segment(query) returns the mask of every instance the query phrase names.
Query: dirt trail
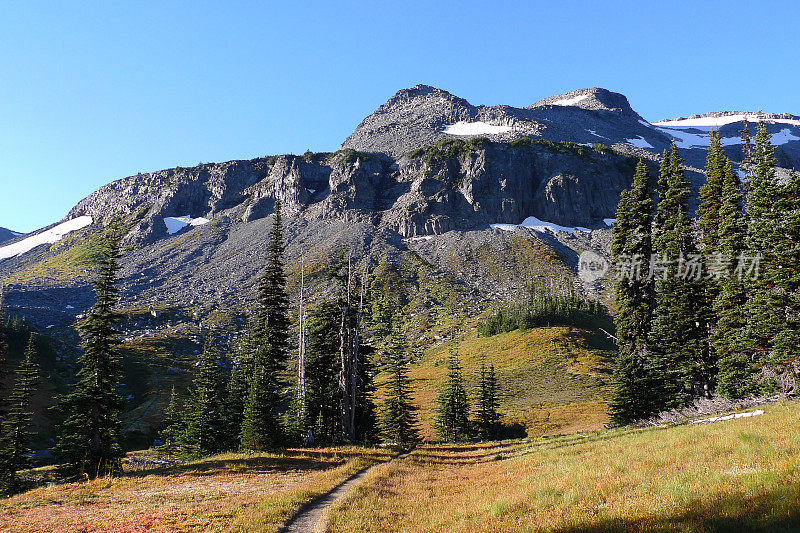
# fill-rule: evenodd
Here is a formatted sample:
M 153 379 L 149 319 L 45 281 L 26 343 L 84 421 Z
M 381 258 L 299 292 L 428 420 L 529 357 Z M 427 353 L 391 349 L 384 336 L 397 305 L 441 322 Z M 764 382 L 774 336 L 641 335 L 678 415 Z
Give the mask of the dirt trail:
M 325 511 L 349 492 L 354 487 L 360 483 L 370 469 L 379 465 L 372 465 L 357 472 L 339 485 L 305 505 L 279 532 L 284 533 L 315 533 L 324 531 L 325 525 L 321 519 Z M 396 456 L 387 462 L 408 457 L 411 452 L 407 452 Z

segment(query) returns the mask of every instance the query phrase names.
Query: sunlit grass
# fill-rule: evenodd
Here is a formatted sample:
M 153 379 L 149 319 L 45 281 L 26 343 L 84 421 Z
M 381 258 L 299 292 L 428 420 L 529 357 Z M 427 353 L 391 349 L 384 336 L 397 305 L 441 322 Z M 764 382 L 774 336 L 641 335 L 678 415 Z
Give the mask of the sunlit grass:
M 329 513 L 333 531 L 754 531 L 791 531 L 800 529 L 800 424 L 800 405 L 794 404 L 768 406 L 764 416 L 715 423 L 662 429 L 601 431 L 589 434 L 483 446 L 425 446 L 407 459 L 376 467 L 353 493 Z
M 389 451 L 348 447 L 324 449 L 292 450 L 279 454 L 223 454 L 185 465 L 130 474 L 117 478 L 39 488 L 0 502 L 0 531 L 38 532 L 69 531 L 274 531 L 306 502 L 330 489 L 360 469 L 389 457 Z
M 478 372 L 482 361 L 495 366 L 501 387 L 500 411 L 507 423 L 524 424 L 529 435 L 544 435 L 597 430 L 607 424 L 607 366 L 604 359 L 606 353 L 592 348 L 589 339 L 590 334 L 582 330 L 565 327 L 549 327 L 524 331 L 520 330 L 488 337 L 468 337 L 458 345 L 466 380 L 474 398 Z M 420 407 L 420 419 L 423 435 L 428 438 L 434 438 L 435 399 L 445 380 L 449 344 L 444 344 L 429 351 L 411 373 L 415 400 Z

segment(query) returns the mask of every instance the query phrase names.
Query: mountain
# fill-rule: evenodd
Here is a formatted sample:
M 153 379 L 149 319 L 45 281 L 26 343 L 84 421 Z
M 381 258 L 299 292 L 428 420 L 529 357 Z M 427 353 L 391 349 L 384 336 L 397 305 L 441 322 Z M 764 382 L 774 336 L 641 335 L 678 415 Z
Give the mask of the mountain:
M 20 233 L 1 227 L 0 228 L 0 243 L 13 239 L 21 235 Z
M 751 134 L 759 118 L 764 120 L 778 148 L 778 157 L 782 166 L 800 168 L 800 118 L 787 114 L 748 113 L 734 111 L 718 112 L 650 123 L 633 110 L 625 96 L 600 88 L 582 89 L 546 98 L 524 108 L 505 106 L 476 106 L 443 90 L 425 85 L 418 85 L 412 88 L 401 90 L 362 122 L 341 146 L 363 151 L 384 153 L 398 157 L 422 146 L 446 139 L 457 137 L 487 136 L 493 140 L 506 142 L 520 138 L 533 138 L 589 144 L 604 143 L 624 152 L 647 157 L 642 150 L 659 155 L 674 140 L 688 165 L 698 168 L 704 167 L 709 129 L 719 129 L 729 156 L 735 161 L 741 161 L 740 133 L 745 117 L 751 122 Z
M 735 138 L 746 113 L 725 112 L 649 123 L 633 110 L 625 96 L 601 88 L 584 89 L 543 99 L 527 107 L 476 106 L 445 91 L 422 85 L 399 92 L 359 125 L 337 152 L 274 156 L 141 173 L 112 182 L 84 198 L 59 222 L 0 245 L 0 280 L 5 287 L 7 311 L 24 319 L 51 344 L 45 371 L 60 378 L 52 381 L 52 395 L 74 370 L 77 340 L 72 326 L 92 304 L 91 272 L 111 222 L 125 227 L 121 280 L 121 329 L 124 341 L 127 406 L 123 422 L 128 436 L 147 431 L 161 419 L 150 419 L 151 406 L 164 400 L 171 384 L 185 379 L 193 367 L 208 325 L 232 342 L 254 297 L 256 281 L 263 268 L 276 199 L 284 204 L 288 289 L 296 301 L 303 268 L 307 298 L 313 301 L 331 291 L 326 271 L 337 258 L 350 258 L 358 269 L 369 264 L 371 294 L 386 305 L 401 306 L 410 318 L 406 329 L 418 347 L 434 346 L 464 322 L 502 303 L 520 299 L 532 289 L 572 288 L 578 293 L 607 300 L 611 279 L 583 280 L 576 275 L 579 254 L 588 249 L 608 258 L 610 230 L 620 192 L 629 187 L 638 157 L 657 170 L 658 153 L 675 140 L 689 165 L 688 175 L 696 191 L 701 184 L 708 130 L 719 126 L 731 157 L 742 157 Z M 763 115 L 779 146 L 782 165 L 797 167 L 798 119 L 792 115 Z M 381 341 L 378 324 L 367 341 Z M 153 442 L 142 436 L 143 446 Z
M 659 152 L 675 141 L 689 165 L 689 176 L 696 190 L 701 185 L 708 130 L 719 127 L 730 156 L 741 159 L 738 132 L 745 118 L 753 122 L 758 116 L 740 112 L 719 112 L 650 123 L 633 110 L 626 96 L 600 88 L 582 89 L 542 99 L 524 108 L 475 105 L 444 90 L 420 84 L 400 91 L 362 121 L 337 152 L 276 156 L 141 173 L 108 184 L 78 203 L 62 222 L 0 248 L 0 275 L 10 286 L 9 302 L 40 326 L 66 327 L 91 299 L 88 278 L 93 254 L 104 227 L 116 218 L 126 225 L 123 295 L 126 305 L 200 306 L 201 310 L 221 305 L 241 309 L 252 294 L 253 283 L 263 263 L 264 240 L 276 198 L 282 200 L 287 216 L 288 268 L 298 270 L 301 256 L 315 255 L 320 273 L 338 249 L 347 249 L 359 260 L 401 262 L 411 256 L 419 257 L 432 272 L 453 277 L 448 283 L 458 285 L 474 307 L 510 297 L 530 280 L 526 265 L 506 265 L 513 257 L 498 251 L 496 261 L 485 251 L 520 246 L 520 239 L 574 271 L 578 253 L 587 248 L 607 254 L 608 220 L 613 218 L 619 193 L 629 185 L 637 156 L 646 159 L 655 171 Z M 797 167 L 800 132 L 800 119 L 792 115 L 760 115 L 774 134 L 782 165 Z M 554 270 L 550 264 L 534 275 L 546 277 Z M 601 294 L 602 286 L 578 289 Z M 546 227 L 568 229 L 557 234 Z M 575 228 L 595 229 L 588 234 Z

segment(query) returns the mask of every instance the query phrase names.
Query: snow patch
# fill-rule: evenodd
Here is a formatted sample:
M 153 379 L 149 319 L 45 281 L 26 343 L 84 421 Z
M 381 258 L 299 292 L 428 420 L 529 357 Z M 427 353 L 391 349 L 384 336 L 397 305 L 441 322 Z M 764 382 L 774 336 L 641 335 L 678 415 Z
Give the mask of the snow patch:
M 609 139 L 607 137 L 597 134 L 596 131 L 590 129 L 586 129 L 587 132 L 594 136 L 605 139 Z
M 416 237 L 412 237 L 405 239 L 408 242 L 414 242 L 427 241 L 433 239 L 433 236 L 414 236 Z
M 0 248 L 0 260 L 21 255 L 43 244 L 51 244 L 57 242 L 64 236 L 70 233 L 91 225 L 93 221 L 92 217 L 87 215 L 75 218 L 60 224 L 41 233 L 34 235 L 23 240 Z
M 164 217 L 164 222 L 170 235 L 174 234 L 181 230 L 185 227 L 190 225 L 193 226 L 198 226 L 206 224 L 211 221 L 203 217 L 193 218 L 188 215 L 184 216 L 178 217 Z
M 616 220 L 617 219 L 611 218 L 605 218 L 607 219 L 603 219 L 603 221 L 607 226 L 611 227 Z
M 695 127 L 712 128 L 746 120 L 750 122 L 758 123 L 759 119 L 759 115 L 739 114 L 716 117 L 704 117 L 657 121 L 652 124 L 657 126 L 678 127 Z M 800 126 L 800 120 L 794 119 L 783 119 L 761 118 L 766 123 L 779 123 Z
M 644 126 L 649 128 L 653 128 L 653 125 L 650 123 L 644 120 L 641 119 L 637 121 Z
M 70 305 L 66 305 L 66 309 L 74 309 L 74 306 Z
M 653 146 L 646 141 L 643 137 L 639 136 L 636 138 L 626 139 L 626 142 L 632 145 L 639 148 L 653 148 Z
M 697 133 L 685 130 L 674 126 L 668 127 L 658 127 L 660 131 L 674 138 L 676 142 L 676 146 L 680 148 L 685 148 L 708 147 L 710 143 L 709 138 L 707 133 Z M 771 136 L 771 144 L 774 146 L 782 145 L 792 141 L 800 140 L 800 137 L 793 134 L 792 129 L 785 128 Z M 741 144 L 741 137 L 723 137 L 721 141 L 722 146 L 733 146 Z M 687 129 L 701 130 L 701 128 L 692 127 Z
M 493 125 L 480 121 L 475 122 L 458 122 L 454 124 L 445 126 L 444 133 L 459 136 L 466 136 L 488 134 L 499 134 L 509 132 L 512 128 L 508 126 L 501 126 Z
M 574 97 L 562 99 L 555 101 L 550 103 L 550 105 L 566 106 L 572 106 L 590 97 L 589 93 L 584 95 L 579 95 Z
M 777 133 L 772 135 L 771 140 L 772 145 L 775 146 L 785 144 L 792 141 L 800 140 L 800 138 L 792 134 L 792 130 L 786 128 Z
M 560 231 L 570 233 L 574 233 L 579 231 L 584 232 L 590 232 L 591 230 L 581 227 L 567 227 L 541 220 L 535 217 L 527 217 L 522 223 L 517 225 L 511 224 L 493 224 L 489 226 L 493 229 L 499 229 L 505 231 L 514 231 L 519 227 L 528 228 L 541 233 L 545 233 L 546 231 L 550 231 L 555 234 Z

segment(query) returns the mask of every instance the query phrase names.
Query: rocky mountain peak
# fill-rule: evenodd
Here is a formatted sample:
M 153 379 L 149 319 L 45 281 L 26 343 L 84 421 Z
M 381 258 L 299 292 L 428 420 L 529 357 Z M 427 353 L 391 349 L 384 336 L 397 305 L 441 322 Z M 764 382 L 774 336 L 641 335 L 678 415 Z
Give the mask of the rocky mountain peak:
M 571 106 L 592 111 L 607 111 L 618 112 L 626 114 L 632 114 L 638 116 L 630 105 L 627 98 L 622 94 L 610 91 L 603 88 L 594 87 L 575 90 L 562 94 L 549 97 L 532 104 L 528 109 L 533 109 L 545 106 Z

